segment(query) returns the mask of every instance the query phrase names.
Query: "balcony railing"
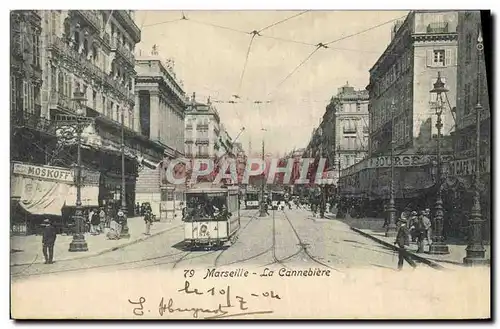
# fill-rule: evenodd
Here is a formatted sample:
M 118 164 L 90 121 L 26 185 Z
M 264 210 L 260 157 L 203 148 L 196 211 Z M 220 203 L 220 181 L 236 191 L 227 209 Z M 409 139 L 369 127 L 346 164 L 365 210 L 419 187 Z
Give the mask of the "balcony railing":
M 197 137 L 196 142 L 196 143 L 201 144 L 208 144 L 209 142 L 209 138 L 207 137 Z
M 194 141 L 193 137 L 185 137 L 185 142 L 190 143 L 192 143 Z
M 127 10 L 115 10 L 118 14 L 117 18 L 121 20 L 124 25 L 128 28 L 127 30 L 131 32 L 132 38 L 133 38 L 135 42 L 139 42 L 141 38 L 141 33 L 140 28 L 136 25 L 134 21 L 130 15 Z
M 130 64 L 130 65 L 135 66 L 135 57 L 132 53 L 132 52 L 128 50 L 121 44 L 119 39 L 115 37 L 111 39 L 111 49 L 116 52 Z
M 449 24 L 446 22 L 438 22 L 434 23 L 430 23 L 427 27 L 427 33 L 448 33 L 449 31 Z
M 101 32 L 101 23 L 99 18 L 97 14 L 94 10 L 76 10 L 76 12 L 80 14 L 82 18 L 84 18 L 87 24 L 91 26 L 97 31 Z
M 11 118 L 13 126 L 22 127 L 26 127 L 31 129 L 49 134 L 55 136 L 55 126 L 51 124 L 51 121 L 47 119 L 39 116 L 41 115 L 37 114 L 40 106 L 36 105 L 35 113 L 31 113 L 19 111 L 13 113 Z
M 355 127 L 354 128 L 344 127 L 343 130 L 344 133 L 356 133 L 357 131 Z
M 197 130 L 204 131 L 204 130 L 208 130 L 209 127 L 208 124 L 198 124 L 197 126 Z
M 48 39 L 48 48 L 56 51 L 62 55 L 68 57 L 75 63 L 79 66 L 81 70 L 97 79 L 106 83 L 112 87 L 128 99 L 131 100 L 135 100 L 134 96 L 125 86 L 121 85 L 118 81 L 114 79 L 97 66 L 91 62 L 83 55 L 79 53 L 71 47 L 60 38 L 56 36 L 50 36 Z

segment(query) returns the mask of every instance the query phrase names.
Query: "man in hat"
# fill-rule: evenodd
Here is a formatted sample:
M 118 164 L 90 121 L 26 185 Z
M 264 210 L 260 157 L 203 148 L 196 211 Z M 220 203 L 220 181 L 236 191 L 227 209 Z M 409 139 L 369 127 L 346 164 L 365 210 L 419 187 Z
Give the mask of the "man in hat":
M 414 268 L 416 267 L 416 263 L 408 256 L 405 250 L 405 246 L 409 244 L 409 231 L 407 226 L 407 222 L 406 218 L 400 218 L 398 221 L 398 230 L 395 243 L 394 244 L 398 246 L 398 270 L 401 270 L 403 268 L 404 260 L 405 260 Z
M 51 223 L 49 219 L 45 219 L 44 221 L 44 225 L 42 241 L 42 247 L 43 253 L 45 260 L 45 264 L 52 264 L 53 262 L 53 257 L 54 245 L 56 238 L 56 232 L 55 227 L 51 225 Z

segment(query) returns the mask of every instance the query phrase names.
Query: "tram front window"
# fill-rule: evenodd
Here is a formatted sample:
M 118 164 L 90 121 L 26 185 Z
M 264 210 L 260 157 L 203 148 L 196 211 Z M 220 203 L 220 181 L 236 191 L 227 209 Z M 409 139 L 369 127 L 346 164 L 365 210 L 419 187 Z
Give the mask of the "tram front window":
M 247 193 L 246 200 L 249 201 L 258 201 L 258 194 L 256 193 L 249 193 L 248 195 Z
M 228 214 L 226 204 L 226 196 L 223 194 L 190 194 L 186 196 L 186 206 L 183 217 L 184 221 L 205 220 L 221 220 L 225 218 Z

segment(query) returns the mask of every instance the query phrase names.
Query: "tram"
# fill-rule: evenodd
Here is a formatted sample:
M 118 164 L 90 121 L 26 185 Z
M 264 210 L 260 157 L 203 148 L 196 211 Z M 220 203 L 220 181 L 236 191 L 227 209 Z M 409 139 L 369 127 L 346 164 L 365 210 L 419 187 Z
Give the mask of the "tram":
M 272 208 L 273 210 L 284 209 L 285 207 L 285 193 L 280 191 L 273 191 L 271 194 L 271 200 Z
M 186 206 L 183 210 L 182 220 L 184 223 L 184 242 L 187 248 L 193 248 L 201 246 L 210 247 L 222 247 L 226 242 L 230 242 L 241 227 L 239 208 L 239 194 L 238 187 L 226 187 L 198 186 L 186 191 Z
M 255 190 L 247 190 L 245 197 L 245 208 L 248 209 L 255 209 L 259 208 L 259 191 Z

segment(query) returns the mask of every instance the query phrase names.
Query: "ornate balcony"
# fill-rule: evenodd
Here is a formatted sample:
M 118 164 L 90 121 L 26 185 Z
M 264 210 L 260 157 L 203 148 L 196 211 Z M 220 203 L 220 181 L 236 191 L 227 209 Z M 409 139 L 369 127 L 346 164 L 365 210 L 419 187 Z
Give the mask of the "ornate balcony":
M 56 36 L 49 36 L 47 49 L 54 51 L 64 58 L 70 59 L 73 64 L 77 66 L 80 70 L 89 75 L 104 83 L 106 83 L 120 93 L 124 97 L 129 100 L 135 101 L 135 97 L 128 89 L 91 62 L 84 56 L 71 47 L 60 38 Z
M 209 138 L 207 137 L 197 137 L 196 142 L 196 144 L 208 144 L 209 142 Z
M 40 105 L 35 105 L 35 113 L 29 113 L 27 112 L 19 111 L 12 113 L 11 120 L 13 127 L 24 127 L 55 136 L 55 126 L 51 124 L 51 121 L 45 118 L 41 117 L 36 113 L 40 113 Z
M 115 13 L 119 14 L 115 17 L 119 20 L 121 24 L 123 24 L 126 29 L 130 34 L 133 39 L 136 43 L 140 42 L 141 38 L 141 33 L 140 28 L 136 25 L 134 21 L 130 15 L 127 10 L 116 10 Z
M 101 32 L 101 24 L 100 19 L 95 10 L 76 10 L 77 13 L 84 19 L 86 23 L 97 31 Z
M 130 50 L 127 50 L 120 42 L 115 36 L 111 41 L 111 50 L 116 52 L 132 66 L 134 67 L 135 65 L 135 57 Z

